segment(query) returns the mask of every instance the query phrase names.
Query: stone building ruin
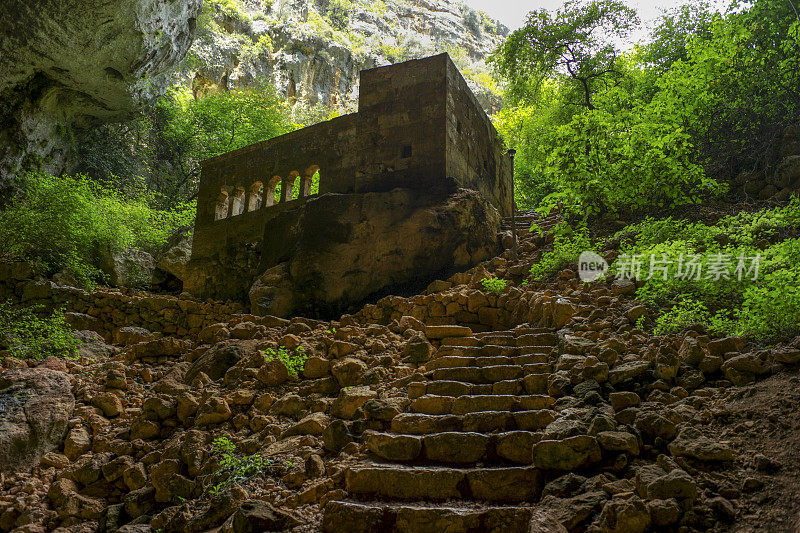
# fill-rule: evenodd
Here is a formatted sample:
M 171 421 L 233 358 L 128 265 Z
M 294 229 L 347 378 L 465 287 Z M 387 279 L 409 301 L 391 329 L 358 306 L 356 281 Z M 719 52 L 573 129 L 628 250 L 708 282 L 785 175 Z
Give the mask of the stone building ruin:
M 495 129 L 447 54 L 361 71 L 358 111 L 203 161 L 192 252 L 183 289 L 197 296 L 250 301 L 254 312 L 282 315 L 302 310 L 319 313 L 339 311 L 378 292 L 415 280 L 422 281 L 449 269 L 466 268 L 495 252 L 500 218 L 512 212 L 511 167 Z M 311 192 L 317 175 L 318 191 Z

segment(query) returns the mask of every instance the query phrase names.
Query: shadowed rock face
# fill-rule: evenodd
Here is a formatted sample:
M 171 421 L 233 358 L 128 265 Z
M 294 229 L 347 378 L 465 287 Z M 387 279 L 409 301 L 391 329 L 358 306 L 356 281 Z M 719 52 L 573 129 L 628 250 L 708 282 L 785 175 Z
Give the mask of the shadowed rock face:
M 185 54 L 192 42 L 200 0 L 12 0 L 4 3 L 4 21 L 0 43 L 0 92 L 1 96 L 0 113 L 0 190 L 26 157 L 43 156 L 48 167 L 56 170 L 63 162 L 64 143 L 56 133 L 59 129 L 86 126 L 110 119 L 123 117 L 134 109 L 138 101 L 160 92 L 167 83 L 170 70 Z
M 65 373 L 45 368 L 7 370 L 0 377 L 0 451 L 0 472 L 6 473 L 27 471 L 37 465 L 45 454 L 57 448 L 63 440 L 67 427 L 68 420 L 73 411 L 75 401 L 71 389 L 69 378 Z
M 433 276 L 449 269 L 468 267 L 492 256 L 496 251 L 500 217 L 496 209 L 475 191 L 463 189 L 444 199 L 433 199 L 427 195 L 400 189 L 386 193 L 370 193 L 362 195 L 326 195 L 283 214 L 273 227 L 283 228 L 287 231 L 266 232 L 263 250 L 269 250 L 262 259 L 266 271 L 254 283 L 249 295 L 253 312 L 287 316 L 299 310 L 329 313 L 358 302 L 383 289 L 417 279 L 430 281 Z

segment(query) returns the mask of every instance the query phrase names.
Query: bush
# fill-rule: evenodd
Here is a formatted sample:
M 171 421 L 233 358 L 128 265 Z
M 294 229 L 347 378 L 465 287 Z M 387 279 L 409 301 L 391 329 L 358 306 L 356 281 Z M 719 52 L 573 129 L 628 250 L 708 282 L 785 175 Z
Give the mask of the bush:
M 797 235 L 800 216 L 800 201 L 796 198 L 786 206 L 729 216 L 712 225 L 668 218 L 660 220 L 649 219 L 629 227 L 617 234 L 623 254 L 610 268 L 610 272 L 619 274 L 624 262 L 637 255 L 644 259 L 641 278 L 646 281 L 636 294 L 645 301 L 666 309 L 656 320 L 656 333 L 671 333 L 692 322 L 706 324 L 713 333 L 743 335 L 761 341 L 800 333 L 800 238 L 791 236 Z M 742 279 L 732 270 L 728 279 L 708 279 L 709 267 L 721 257 L 729 258 L 731 270 L 739 267 L 739 258 L 745 258 L 744 268 L 753 267 L 752 258 L 758 257 L 759 274 L 743 272 Z M 676 277 L 680 253 L 687 257 L 697 255 L 703 273 L 700 280 Z M 670 259 L 665 278 L 662 272 L 646 280 L 651 256 Z
M 241 455 L 237 453 L 236 445 L 228 437 L 224 436 L 216 439 L 212 444 L 212 450 L 219 459 L 219 469 L 211 475 L 211 484 L 207 489 L 210 494 L 217 494 L 235 483 L 245 480 L 259 473 L 271 464 L 269 460 L 258 454 L 248 455 Z
M 538 262 L 531 267 L 530 272 L 534 279 L 540 280 L 559 271 L 571 265 L 577 266 L 578 258 L 583 251 L 596 251 L 596 247 L 592 243 L 587 229 L 583 227 L 573 229 L 565 223 L 560 223 L 554 230 L 556 234 L 553 244 L 553 249 L 544 253 Z
M 63 270 L 84 286 L 103 279 L 103 274 L 97 267 L 102 250 L 119 250 L 129 247 L 134 247 L 153 253 L 159 250 L 176 229 L 193 223 L 195 211 L 194 204 L 179 204 L 177 209 L 168 211 L 150 208 L 151 199 L 144 195 L 134 198 L 127 198 L 118 193 L 102 188 L 84 176 L 70 176 L 58 178 L 45 174 L 32 174 L 25 177 L 22 184 L 24 192 L 9 208 L 0 213 L 0 242 L 4 243 L 0 259 L 23 260 L 36 262 L 47 276 Z
M 62 358 L 76 358 L 80 342 L 73 334 L 71 329 L 64 319 L 63 310 L 57 310 L 50 314 L 45 313 L 42 307 L 15 308 L 8 301 L 0 303 L 0 349 L 6 349 L 10 351 L 10 355 L 19 359 L 33 359 L 40 360 L 50 356 Z
M 271 361 L 277 359 L 284 363 L 290 375 L 296 376 L 302 371 L 308 356 L 302 347 L 298 347 L 293 352 L 284 347 L 279 347 L 275 349 L 270 348 L 262 351 L 265 357 L 266 361 Z
M 707 324 L 711 318 L 707 308 L 700 302 L 688 298 L 683 300 L 667 311 L 658 316 L 656 320 L 655 334 L 660 335 L 675 333 L 679 332 L 684 328 L 693 324 Z
M 485 290 L 492 292 L 496 294 L 500 294 L 505 291 L 508 281 L 494 277 L 484 278 L 480 282 Z

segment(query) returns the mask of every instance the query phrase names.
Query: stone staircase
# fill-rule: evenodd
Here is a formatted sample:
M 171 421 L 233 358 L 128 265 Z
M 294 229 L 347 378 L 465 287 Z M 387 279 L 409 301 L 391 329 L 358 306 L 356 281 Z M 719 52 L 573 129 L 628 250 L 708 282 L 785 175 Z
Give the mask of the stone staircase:
M 524 234 L 528 232 L 534 223 L 545 233 L 549 232 L 562 218 L 558 213 L 554 212 L 544 218 L 539 214 L 533 211 L 518 211 L 512 221 L 512 217 L 504 217 L 501 226 L 501 231 L 510 231 L 514 227 L 519 234 Z
M 548 357 L 558 340 L 550 329 L 521 327 L 508 331 L 472 334 L 469 329 L 456 326 L 440 326 L 463 334 L 442 339 L 434 358 L 425 365 L 423 379 L 408 384 L 409 408 L 393 418 L 387 431 L 364 431 L 363 440 L 372 455 L 370 459 L 348 468 L 345 474 L 345 488 L 350 500 L 328 502 L 324 508 L 323 530 L 327 532 L 345 531 L 349 533 L 379 531 L 450 533 L 479 531 L 508 533 L 528 531 L 533 511 L 531 504 L 538 500 L 543 485 L 542 472 L 532 465 L 532 447 L 539 439 L 535 433 L 554 420 L 553 399 L 547 395 L 547 381 L 552 370 Z

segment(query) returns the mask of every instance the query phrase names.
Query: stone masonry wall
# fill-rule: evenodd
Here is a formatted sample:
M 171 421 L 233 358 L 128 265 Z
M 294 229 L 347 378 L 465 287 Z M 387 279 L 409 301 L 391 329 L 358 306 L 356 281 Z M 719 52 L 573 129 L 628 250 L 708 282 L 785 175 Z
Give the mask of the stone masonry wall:
M 64 308 L 69 324 L 77 330 L 94 330 L 108 341 L 114 339 L 120 329 L 131 326 L 145 328 L 151 332 L 178 337 L 197 338 L 205 328 L 224 321 L 230 327 L 246 322 L 269 327 L 285 324 L 285 320 L 269 316 L 254 316 L 247 314 L 245 307 L 231 302 L 199 301 L 133 291 L 124 291 L 101 288 L 93 291 L 88 291 L 66 286 L 60 286 L 49 280 L 35 279 L 29 265 L 25 263 L 0 263 L 0 301 L 7 299 L 27 305 L 42 304 L 46 309 Z

